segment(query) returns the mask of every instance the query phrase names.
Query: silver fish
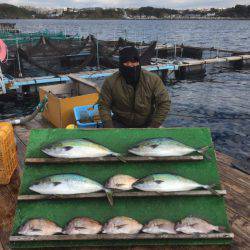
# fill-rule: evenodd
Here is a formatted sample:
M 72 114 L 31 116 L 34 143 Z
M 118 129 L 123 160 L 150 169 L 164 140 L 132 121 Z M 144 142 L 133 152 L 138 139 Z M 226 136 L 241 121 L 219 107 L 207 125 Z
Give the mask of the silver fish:
M 127 175 L 116 175 L 112 177 L 107 181 L 105 187 L 109 189 L 120 190 L 129 190 L 133 189 L 132 184 L 139 180 L 131 176 Z
M 63 231 L 63 234 L 73 235 L 84 234 L 98 234 L 102 229 L 102 225 L 98 222 L 90 218 L 86 217 L 78 217 L 73 219 L 67 224 L 67 225 Z
M 218 194 L 212 189 L 213 185 L 212 186 L 200 184 L 194 181 L 180 176 L 169 174 L 154 174 L 141 179 L 140 179 L 133 184 L 133 187 L 140 190 L 145 191 L 166 192 L 184 191 L 188 191 L 201 188 L 206 189 L 212 192 Z
M 41 149 L 44 153 L 50 156 L 60 158 L 77 158 L 96 157 L 101 157 L 111 155 L 116 156 L 120 156 L 120 154 L 118 153 L 113 152 L 107 148 L 103 146 L 91 141 L 87 139 L 68 139 L 64 140 L 58 141 L 46 146 L 45 147 Z
M 36 182 L 28 188 L 33 191 L 41 194 L 52 195 L 65 195 L 80 194 L 97 192 L 102 190 L 106 192 L 107 196 L 108 199 L 111 205 L 113 204 L 112 194 L 111 190 L 108 189 L 104 187 L 99 183 L 95 181 L 80 175 L 74 174 L 61 174 L 57 175 L 54 175 L 46 177 Z
M 145 225 L 144 226 L 142 230 L 143 232 L 151 234 L 160 234 L 165 233 L 170 234 L 174 234 L 178 233 L 175 230 L 175 225 L 173 222 L 163 219 L 153 219 Z
M 128 150 L 131 153 L 140 156 L 162 157 L 173 156 L 182 156 L 187 155 L 194 152 L 199 152 L 197 153 L 203 154 L 206 152 L 209 147 L 205 147 L 198 149 L 193 148 L 171 138 L 153 138 L 151 139 L 147 139 L 143 141 L 140 142 Z
M 199 218 L 193 217 L 186 217 L 176 224 L 175 229 L 177 232 L 181 232 L 187 234 L 193 234 L 198 233 L 205 234 L 209 233 L 213 231 L 220 232 L 220 231 L 224 231 L 224 229 L 223 227 L 215 226 L 211 224 L 206 221 Z
M 136 234 L 142 229 L 143 225 L 131 218 L 123 216 L 119 217 L 115 217 L 111 219 L 105 224 L 102 232 L 106 234 Z
M 62 232 L 62 228 L 57 225 L 53 222 L 49 220 L 45 219 L 32 219 L 28 221 L 19 229 L 18 234 L 23 235 L 29 236 L 42 235 L 51 235 L 55 234 L 60 233 Z

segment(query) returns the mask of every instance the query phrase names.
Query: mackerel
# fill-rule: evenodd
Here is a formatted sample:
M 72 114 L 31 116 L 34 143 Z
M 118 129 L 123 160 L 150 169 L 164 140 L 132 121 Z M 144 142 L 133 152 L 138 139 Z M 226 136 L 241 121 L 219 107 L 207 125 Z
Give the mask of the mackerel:
M 33 191 L 41 194 L 52 195 L 66 195 L 81 194 L 97 192 L 102 190 L 106 192 L 107 197 L 111 205 L 113 205 L 112 192 L 99 183 L 95 181 L 80 175 L 74 174 L 60 174 L 58 175 L 54 175 L 43 178 L 40 180 L 32 184 L 29 188 L 29 189 Z
M 213 185 L 206 185 L 200 184 L 194 181 L 177 175 L 169 174 L 153 174 L 138 180 L 132 186 L 137 189 L 144 191 L 166 192 L 184 191 L 188 191 L 202 188 L 210 191 L 213 193 L 218 194 L 213 189 Z
M 67 139 L 59 141 L 53 143 L 46 146 L 41 149 L 44 153 L 50 156 L 60 158 L 78 158 L 97 157 L 102 157 L 110 155 L 116 156 L 119 158 L 120 154 L 112 151 L 107 148 L 88 139 Z
M 194 152 L 197 152 L 203 155 L 204 155 L 207 150 L 208 150 L 209 146 L 203 147 L 199 149 L 196 149 L 190 146 L 188 146 L 178 141 L 171 138 L 165 137 L 167 138 L 157 138 L 147 139 L 142 141 L 138 143 L 134 146 L 127 150 L 131 153 L 140 156 L 157 157 L 178 156 L 182 156 L 190 154 Z

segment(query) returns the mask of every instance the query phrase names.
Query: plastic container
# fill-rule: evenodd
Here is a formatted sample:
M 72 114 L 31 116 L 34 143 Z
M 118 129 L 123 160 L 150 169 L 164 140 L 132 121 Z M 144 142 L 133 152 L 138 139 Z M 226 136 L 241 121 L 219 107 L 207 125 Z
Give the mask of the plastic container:
M 14 135 L 13 128 L 11 124 L 6 122 L 0 122 L 0 184 L 8 184 L 15 169 L 17 168 L 18 164 L 18 160 L 16 146 Z
M 76 121 L 78 128 L 94 128 L 103 127 L 102 122 L 98 119 L 100 119 L 99 116 L 98 105 L 96 104 L 97 105 L 92 105 L 80 106 L 74 107 L 74 113 Z

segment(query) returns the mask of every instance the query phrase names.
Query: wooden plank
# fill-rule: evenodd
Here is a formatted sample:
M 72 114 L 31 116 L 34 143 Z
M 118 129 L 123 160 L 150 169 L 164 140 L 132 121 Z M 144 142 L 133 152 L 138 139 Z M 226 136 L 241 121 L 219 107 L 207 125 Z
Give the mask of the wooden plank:
M 235 200 L 236 200 L 239 195 L 234 192 L 231 195 L 231 189 L 227 189 L 226 202 L 229 219 L 232 230 L 235 235 L 233 246 L 233 249 L 247 249 L 250 244 L 249 229 L 249 218 L 247 219 L 243 216 L 249 211 L 244 200 L 238 200 L 239 204 L 237 209 L 231 209 Z M 13 218 L 14 216 L 15 210 L 10 204 L 14 202 L 8 197 L 12 196 L 17 198 L 18 189 L 20 178 L 18 182 L 13 177 L 10 184 L 11 190 L 5 188 L 5 186 L 0 186 L 0 241 L 3 245 L 3 249 L 7 249 L 7 240 L 11 232 Z M 242 187 L 244 191 L 243 193 L 249 197 L 249 192 L 248 185 L 249 175 L 231 167 L 230 166 L 234 159 L 217 151 L 216 153 L 218 164 L 218 168 L 220 172 L 222 185 L 226 184 L 226 187 L 230 186 L 230 183 L 237 183 L 238 187 Z M 121 249 L 125 250 L 178 250 L 213 250 L 229 250 L 229 246 L 213 246 L 209 245 L 210 246 L 149 246 L 151 247 L 141 246 L 125 247 Z M 96 247 L 91 250 L 117 250 L 121 248 L 117 247 L 110 247 L 104 248 Z M 91 247 L 82 247 L 78 248 L 72 247 L 74 248 L 67 248 L 71 250 L 89 250 Z M 60 247 L 55 250 L 66 250 L 66 248 Z M 232 196 L 233 199 L 227 200 L 227 196 Z M 54 248 L 47 248 L 53 250 Z M 1 229 L 4 229 L 4 233 Z
M 142 197 L 163 196 L 207 196 L 216 195 L 216 194 L 206 190 L 197 190 L 195 191 L 190 191 L 168 192 L 146 192 L 138 191 L 124 192 L 120 191 L 120 192 L 116 191 L 111 195 L 114 197 Z M 85 194 L 67 195 L 43 195 L 39 194 L 29 195 L 19 195 L 18 198 L 19 201 L 24 201 L 24 200 L 28 201 L 33 200 L 42 200 L 49 199 L 47 200 L 68 199 L 78 199 L 93 198 L 97 198 L 106 197 L 106 193 L 102 192 Z M 226 190 L 215 190 L 216 193 L 221 196 L 226 195 Z
M 221 57 L 209 59 L 198 60 L 194 60 L 185 62 L 185 61 L 178 63 L 179 67 L 185 67 L 198 65 L 202 65 L 216 63 L 225 62 L 229 62 L 243 60 L 248 60 L 250 59 L 250 55 L 241 55 L 239 56 Z
M 198 156 L 190 156 L 170 157 L 150 157 L 130 156 L 124 156 L 120 159 L 117 157 L 112 157 L 107 156 L 105 157 L 91 158 L 93 157 L 79 158 L 70 159 L 62 158 L 26 158 L 25 161 L 26 164 L 38 164 L 51 163 L 55 164 L 70 163 L 95 163 L 106 162 L 104 163 L 111 162 L 120 162 L 124 160 L 126 162 L 151 162 L 155 161 L 162 162 L 170 162 L 179 161 L 177 162 L 184 161 L 200 161 L 204 159 L 205 158 L 202 155 Z
M 214 51 L 223 52 L 235 54 L 250 54 L 250 50 L 249 52 L 238 51 L 232 50 L 221 49 L 219 48 L 209 47 L 200 47 L 185 45 L 179 45 L 180 47 L 185 48 L 199 49 L 204 50 Z
M 249 217 L 247 218 L 242 217 L 237 211 L 228 207 L 227 210 L 227 214 L 228 214 L 231 227 L 231 228 L 234 233 L 236 242 L 239 247 L 239 249 L 248 249 L 250 240 L 249 238 L 250 230 L 250 224 Z
M 194 235 L 182 234 L 171 235 L 169 234 L 152 234 L 140 233 L 138 234 L 107 234 L 85 235 L 61 235 L 39 236 L 11 236 L 10 239 L 11 242 L 35 241 L 56 241 L 61 240 L 59 241 L 68 240 L 118 240 L 141 239 L 226 239 L 233 238 L 235 234 L 231 233 L 215 233 Z
M 119 247 L 110 247 L 112 246 L 104 247 L 97 247 L 93 246 L 89 247 L 90 246 L 82 247 L 76 247 L 68 248 L 62 247 L 58 248 L 46 248 L 46 250 L 232 250 L 231 246 L 229 245 L 204 245 L 190 246 L 192 245 L 186 246 L 179 246 L 181 245 L 175 246 L 171 245 L 157 246 L 151 246 L 143 245 L 141 246 Z M 33 249 L 27 248 L 24 250 L 31 250 Z M 39 250 L 42 250 L 42 248 L 39 248 Z
M 19 191 L 20 179 L 20 170 L 18 167 L 13 174 L 10 183 L 7 185 L 0 185 L 0 243 L 2 243 L 3 247 L 4 250 L 10 249 L 6 246 L 6 242 L 8 241 L 9 235 L 12 229 L 12 225 L 15 212 L 16 208 L 18 189 Z
M 217 160 L 219 168 L 220 178 L 221 176 L 222 187 L 227 190 L 227 195 L 224 197 L 226 198 L 227 212 L 232 231 L 235 235 L 233 246 L 233 249 L 248 249 L 250 244 L 250 210 L 249 206 L 250 202 L 249 194 L 250 184 L 250 175 L 231 167 L 232 163 L 237 161 L 231 157 L 216 151 Z
M 78 82 L 82 83 L 95 88 L 98 93 L 102 92 L 101 91 L 100 87 L 96 83 L 86 79 L 79 77 L 79 75 L 73 74 L 74 73 L 66 75 L 71 79 Z

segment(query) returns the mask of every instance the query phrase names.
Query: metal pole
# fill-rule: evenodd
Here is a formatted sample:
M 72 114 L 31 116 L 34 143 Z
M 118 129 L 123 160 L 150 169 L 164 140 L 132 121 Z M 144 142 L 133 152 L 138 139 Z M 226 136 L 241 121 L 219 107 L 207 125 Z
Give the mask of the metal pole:
M 0 67 L 0 85 L 2 89 L 2 93 L 5 94 L 6 94 L 6 87 L 4 81 L 2 72 L 1 68 L 1 64 Z
M 19 54 L 18 49 L 19 45 L 18 44 L 18 40 L 16 40 L 17 50 L 17 55 L 18 65 L 19 71 L 18 76 L 21 77 L 22 77 L 21 67 Z
M 96 43 L 97 49 L 96 47 L 97 55 L 97 67 L 99 71 L 100 65 L 99 56 L 99 52 L 98 39 L 96 39 L 97 42 Z

